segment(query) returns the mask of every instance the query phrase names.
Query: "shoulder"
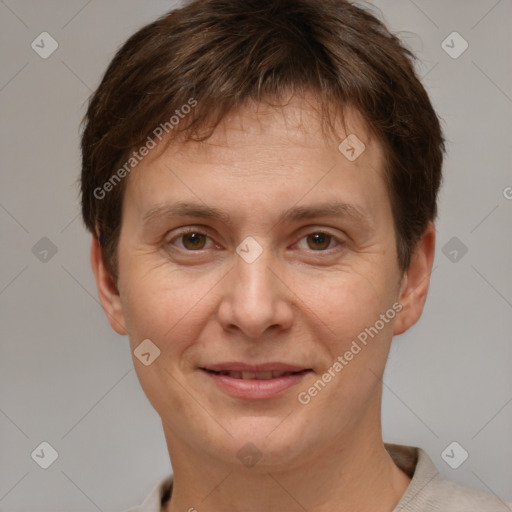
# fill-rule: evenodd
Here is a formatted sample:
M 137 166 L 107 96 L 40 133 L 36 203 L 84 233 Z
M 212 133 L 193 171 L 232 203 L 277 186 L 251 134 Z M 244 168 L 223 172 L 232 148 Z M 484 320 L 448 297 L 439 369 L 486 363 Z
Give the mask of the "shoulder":
M 444 478 L 435 484 L 435 492 L 439 497 L 435 498 L 438 503 L 439 509 L 448 512 L 512 512 L 512 504 L 506 502 L 493 495 L 464 486 Z
M 426 452 L 422 448 L 392 444 L 385 444 L 387 450 L 397 466 L 411 477 L 410 485 L 393 511 L 396 512 L 512 512 L 512 504 L 503 501 L 496 496 L 461 485 L 442 476 Z
M 153 488 L 142 504 L 138 507 L 123 511 L 126 512 L 161 512 L 163 504 L 168 500 L 172 492 L 173 476 L 169 475 L 159 481 Z

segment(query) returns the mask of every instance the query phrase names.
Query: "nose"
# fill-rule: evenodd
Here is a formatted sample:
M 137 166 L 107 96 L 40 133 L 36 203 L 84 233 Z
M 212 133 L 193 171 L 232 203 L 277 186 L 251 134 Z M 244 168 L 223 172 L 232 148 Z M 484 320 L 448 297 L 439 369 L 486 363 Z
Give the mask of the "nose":
M 226 331 L 240 331 L 246 338 L 260 339 L 271 331 L 285 330 L 291 326 L 293 319 L 293 293 L 285 284 L 284 280 L 279 274 L 280 265 L 273 257 L 270 249 L 264 249 L 262 253 L 255 261 L 249 262 L 235 254 L 235 265 L 223 281 L 222 298 L 218 311 L 219 322 Z

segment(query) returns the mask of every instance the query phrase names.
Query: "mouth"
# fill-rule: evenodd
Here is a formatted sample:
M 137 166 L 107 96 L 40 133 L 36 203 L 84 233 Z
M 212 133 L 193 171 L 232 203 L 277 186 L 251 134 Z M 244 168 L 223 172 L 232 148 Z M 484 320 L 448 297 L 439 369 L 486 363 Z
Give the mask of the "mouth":
M 224 363 L 226 364 L 215 365 L 199 368 L 202 372 L 216 383 L 219 389 L 237 398 L 252 400 L 268 399 L 282 394 L 290 388 L 298 384 L 312 369 L 280 363 L 272 363 L 261 365 L 250 365 L 243 363 Z
M 292 372 L 276 371 L 262 371 L 258 372 L 244 371 L 231 371 L 227 370 L 223 371 L 216 371 L 205 368 L 202 369 L 212 374 L 226 376 L 234 379 L 251 380 L 267 380 L 279 378 L 285 376 L 301 374 L 311 370 L 306 369 Z

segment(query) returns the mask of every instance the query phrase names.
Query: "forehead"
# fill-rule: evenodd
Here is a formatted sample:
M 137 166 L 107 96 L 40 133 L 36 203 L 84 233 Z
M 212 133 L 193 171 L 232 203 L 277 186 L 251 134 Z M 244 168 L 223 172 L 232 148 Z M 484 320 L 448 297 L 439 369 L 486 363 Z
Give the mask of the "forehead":
M 221 158 L 223 148 L 226 156 L 231 152 L 235 153 L 249 146 L 258 147 L 264 153 L 273 153 L 280 148 L 294 146 L 306 150 L 310 149 L 316 151 L 336 147 L 350 134 L 354 134 L 368 145 L 374 146 L 373 150 L 379 153 L 378 157 L 382 157 L 380 143 L 374 136 L 359 112 L 351 106 L 333 107 L 329 109 L 330 119 L 322 118 L 319 99 L 312 92 L 301 95 L 294 95 L 287 99 L 274 102 L 267 100 L 263 102 L 247 101 L 238 109 L 227 114 L 213 131 L 208 138 L 200 143 L 186 142 L 179 135 L 173 138 L 171 132 L 145 160 L 145 164 L 149 164 L 163 153 L 170 144 L 175 152 L 186 152 L 188 157 L 200 159 L 206 156 Z M 195 146 L 189 151 L 191 145 Z
M 330 131 L 322 122 L 320 109 L 314 97 L 292 97 L 283 107 L 252 102 L 225 117 L 206 141 L 163 140 L 130 174 L 126 194 L 130 196 L 130 204 L 137 204 L 145 212 L 158 205 L 187 198 L 205 201 L 211 206 L 239 204 L 233 200 L 235 194 L 243 194 L 254 202 L 259 198 L 272 197 L 278 201 L 299 203 L 307 192 L 310 199 L 330 191 L 332 197 L 343 189 L 344 196 L 358 199 L 363 210 L 379 196 L 387 196 L 383 179 L 383 153 L 380 145 L 356 110 L 348 107 L 335 120 L 334 130 Z M 353 160 L 355 150 L 362 153 Z

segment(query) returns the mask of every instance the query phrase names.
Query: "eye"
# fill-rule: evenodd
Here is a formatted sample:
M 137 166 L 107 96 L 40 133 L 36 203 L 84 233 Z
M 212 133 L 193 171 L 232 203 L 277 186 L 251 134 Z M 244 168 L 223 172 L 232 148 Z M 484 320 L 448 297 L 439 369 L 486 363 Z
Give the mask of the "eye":
M 167 242 L 167 245 L 172 246 L 179 242 L 178 244 L 177 244 L 179 248 L 184 249 L 188 251 L 197 251 L 202 250 L 206 248 L 209 237 L 204 233 L 196 229 L 191 228 L 175 236 Z
M 324 232 L 315 232 L 309 234 L 301 239 L 300 244 L 304 239 L 307 244 L 307 248 L 314 251 L 324 251 L 331 248 L 333 244 L 339 244 L 339 242 L 334 236 Z

